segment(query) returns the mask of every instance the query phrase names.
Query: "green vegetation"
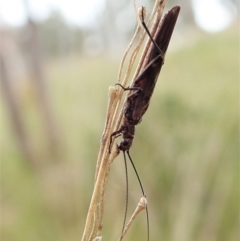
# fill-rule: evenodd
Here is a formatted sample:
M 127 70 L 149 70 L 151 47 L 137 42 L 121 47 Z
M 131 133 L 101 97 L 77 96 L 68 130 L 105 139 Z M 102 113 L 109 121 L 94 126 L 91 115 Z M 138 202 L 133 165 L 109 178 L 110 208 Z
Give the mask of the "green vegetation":
M 239 45 L 236 28 L 224 33 L 204 36 L 198 41 L 175 52 L 169 52 L 149 108 L 140 125 L 136 127 L 136 135 L 131 153 L 146 191 L 149 204 L 151 240 L 178 241 L 238 241 L 239 195 L 239 58 Z M 104 123 L 107 103 L 107 88 L 116 82 L 119 61 L 102 56 L 97 58 L 79 58 L 75 57 L 51 62 L 47 67 L 49 83 L 49 89 L 60 131 L 61 147 L 61 155 L 55 162 L 47 155 L 44 129 L 34 97 L 34 93 L 30 86 L 24 87 L 19 95 L 25 122 L 32 142 L 43 165 L 40 170 L 34 171 L 25 163 L 17 146 L 8 116 L 7 110 L 3 109 L 2 118 L 1 207 L 1 240 L 10 241 L 42 240 L 53 241 L 79 240 L 83 229 L 93 186 L 95 164 Z M 117 240 L 121 230 L 125 201 L 125 187 L 123 158 L 121 154 L 112 166 L 106 202 L 104 229 L 104 240 Z M 146 240 L 146 219 L 143 212 L 134 225 L 125 240 Z M 130 177 L 129 212 L 134 209 L 141 195 L 140 189 L 133 171 L 129 168 Z

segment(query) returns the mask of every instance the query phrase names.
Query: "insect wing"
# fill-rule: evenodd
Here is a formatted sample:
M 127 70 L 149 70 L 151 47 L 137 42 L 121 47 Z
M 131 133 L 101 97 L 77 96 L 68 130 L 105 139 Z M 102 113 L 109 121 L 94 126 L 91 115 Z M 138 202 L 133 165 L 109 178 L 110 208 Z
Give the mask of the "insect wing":
M 164 62 L 164 57 L 166 53 L 177 19 L 180 10 L 180 6 L 175 6 L 165 15 L 163 20 L 160 24 L 154 36 L 155 41 L 161 50 L 163 57 L 162 57 L 157 48 L 152 42 L 146 57 L 145 63 L 143 67 L 143 70 L 139 76 L 135 81 L 133 87 L 140 87 L 142 90 L 136 98 L 133 115 L 134 120 L 140 120 L 148 108 L 151 97 L 157 80 L 162 66 Z

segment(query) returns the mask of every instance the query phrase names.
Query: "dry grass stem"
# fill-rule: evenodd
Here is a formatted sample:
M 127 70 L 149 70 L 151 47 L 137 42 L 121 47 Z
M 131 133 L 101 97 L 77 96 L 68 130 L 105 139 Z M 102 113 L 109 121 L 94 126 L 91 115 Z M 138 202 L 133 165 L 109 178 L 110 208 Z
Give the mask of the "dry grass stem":
M 129 221 L 125 227 L 124 231 L 122 232 L 121 236 L 118 241 L 121 241 L 124 237 L 129 229 L 133 223 L 133 222 L 137 216 L 140 212 L 146 209 L 147 205 L 147 201 L 146 197 L 143 196 L 140 200 L 137 206 L 130 219 L 129 220 Z
M 100 197 L 99 206 L 99 217 L 98 224 L 97 235 L 100 235 L 103 227 L 103 223 L 104 205 L 104 200 L 106 187 L 109 171 L 110 173 L 110 166 L 114 159 L 118 156 L 119 152 L 117 145 L 113 145 L 113 147 L 111 151 L 111 153 L 108 160 L 108 167 L 106 171 L 105 177 L 102 183 L 101 193 Z
M 88 212 L 84 232 L 82 237 L 82 241 L 87 241 L 100 240 L 103 226 L 104 204 L 104 200 L 107 180 L 110 169 L 110 165 L 119 153 L 119 151 L 116 144 L 114 144 L 110 154 L 109 149 L 110 137 L 113 132 L 118 129 L 122 120 L 124 106 L 123 94 L 124 91 L 120 88 L 116 88 L 111 86 L 109 88 L 109 97 L 105 124 L 103 133 L 102 135 L 96 168 L 94 188 Z M 130 81 L 130 76 L 137 56 L 141 48 L 146 34 L 144 30 L 134 48 L 133 45 L 141 31 L 141 27 L 138 26 L 133 37 L 126 50 L 121 61 L 118 77 L 118 82 L 125 87 Z M 156 0 L 154 7 L 147 24 L 150 29 L 151 34 L 154 34 L 161 17 L 166 1 L 162 1 Z M 131 85 L 140 72 L 146 56 L 148 46 L 150 45 L 150 41 L 148 39 L 136 71 L 133 76 Z M 134 220 L 136 215 L 142 210 L 146 208 L 140 208 L 143 206 L 139 204 L 123 233 L 126 233 Z M 124 68 L 126 65 L 124 77 L 122 79 Z M 129 62 L 125 61 L 129 55 Z M 135 10 L 136 12 L 136 5 L 134 1 Z
M 93 224 L 90 236 L 88 240 L 93 240 L 93 235 L 94 237 L 97 232 L 97 234 L 101 233 L 102 227 L 104 207 L 103 202 L 104 204 L 104 195 L 107 176 L 108 171 L 107 173 L 103 174 L 103 178 L 97 179 L 99 172 L 100 169 L 104 168 L 104 170 L 110 170 L 106 166 L 108 162 L 106 163 L 107 159 L 105 158 L 104 160 L 104 153 L 106 153 L 105 149 L 107 145 L 105 144 L 109 138 L 108 133 L 109 133 L 108 129 L 109 129 L 111 125 L 112 115 L 113 117 L 112 112 L 115 108 L 116 104 L 116 91 L 115 87 L 111 86 L 110 85 L 108 92 L 109 92 L 108 99 L 108 103 L 106 119 L 105 125 L 101 141 L 99 154 L 98 156 L 96 169 L 95 178 L 95 186 L 100 187 L 101 193 L 99 202 L 97 205 L 96 210 L 93 217 Z M 110 154 L 110 160 L 114 158 L 119 154 L 116 151 Z M 91 200 L 95 200 L 93 196 Z M 99 194 L 97 190 L 96 195 Z M 103 164 L 103 166 L 100 165 Z
M 100 166 L 103 160 L 104 155 L 106 146 L 107 146 L 106 143 L 108 141 L 109 137 L 109 130 L 112 124 L 113 114 L 112 114 L 114 111 L 116 107 L 117 102 L 116 99 L 117 95 L 117 91 L 115 87 L 111 86 L 110 86 L 108 90 L 108 102 L 106 118 L 104 129 L 101 140 L 100 144 L 100 148 L 97 160 L 97 164 L 95 176 L 95 181 L 96 181 Z

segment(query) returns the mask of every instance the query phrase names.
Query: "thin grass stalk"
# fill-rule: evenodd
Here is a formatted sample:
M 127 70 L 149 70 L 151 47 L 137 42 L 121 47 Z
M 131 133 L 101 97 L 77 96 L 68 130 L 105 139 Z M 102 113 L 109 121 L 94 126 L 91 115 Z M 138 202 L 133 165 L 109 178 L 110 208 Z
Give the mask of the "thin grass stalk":
M 109 146 L 110 136 L 113 131 L 119 128 L 119 126 L 122 120 L 124 106 L 119 104 L 123 101 L 123 90 L 120 89 L 118 90 L 113 87 L 109 87 L 109 97 L 107 113 L 105 125 L 103 133 L 101 140 L 97 163 L 96 167 L 95 182 L 94 188 L 88 212 L 84 232 L 82 237 L 82 241 L 93 240 L 101 237 L 101 233 L 103 225 L 104 203 L 104 199 L 106 187 L 108 176 L 110 169 L 110 165 L 119 153 L 117 147 L 113 148 L 111 155 L 109 152 Z M 135 40 L 140 32 L 140 27 L 138 26 L 134 35 L 123 56 L 120 66 L 118 77 L 118 81 L 125 87 L 129 81 L 130 75 L 138 53 L 141 47 L 146 34 L 145 35 L 145 31 L 141 36 L 139 41 L 133 51 L 131 55 L 130 52 L 131 49 Z M 166 1 L 162 0 L 156 0 L 153 10 L 151 14 L 147 25 L 150 26 L 155 17 L 155 23 L 159 23 Z M 136 71 L 133 77 L 132 82 L 140 72 L 146 55 L 147 50 L 146 48 L 141 57 L 140 62 Z M 127 64 L 127 68 L 123 80 L 121 81 L 123 70 L 124 65 L 126 58 L 130 53 L 130 59 Z M 157 24 L 153 24 L 151 30 L 152 35 L 156 29 Z M 148 39 L 146 46 L 150 46 L 150 42 Z
M 147 199 L 144 197 L 142 197 L 137 205 L 137 206 L 129 220 L 122 233 L 120 239 L 119 237 L 118 241 L 121 241 L 127 233 L 137 216 L 140 212 L 146 209 L 147 205 Z

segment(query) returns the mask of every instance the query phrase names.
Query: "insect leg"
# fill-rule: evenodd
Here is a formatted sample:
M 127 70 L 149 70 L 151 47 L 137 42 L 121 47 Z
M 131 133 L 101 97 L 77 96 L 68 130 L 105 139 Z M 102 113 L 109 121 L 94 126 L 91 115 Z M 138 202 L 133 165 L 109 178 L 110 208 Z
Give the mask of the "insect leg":
M 142 7 L 141 16 L 142 14 L 141 18 L 141 22 L 144 28 L 152 42 L 159 52 L 160 56 L 163 58 L 164 58 L 162 50 L 160 48 L 156 42 L 153 38 L 150 32 L 149 31 L 147 26 L 144 20 L 144 7 Z
M 111 153 L 111 149 L 113 141 L 113 137 L 114 137 L 121 134 L 122 132 L 122 128 L 120 128 L 120 129 L 112 133 L 110 137 L 109 149 L 109 153 Z
M 118 83 L 115 85 L 119 85 L 124 91 L 129 90 L 136 90 L 136 92 L 141 91 L 142 91 L 142 88 L 138 87 L 125 87 L 122 85 Z

